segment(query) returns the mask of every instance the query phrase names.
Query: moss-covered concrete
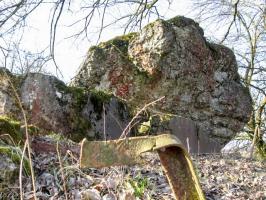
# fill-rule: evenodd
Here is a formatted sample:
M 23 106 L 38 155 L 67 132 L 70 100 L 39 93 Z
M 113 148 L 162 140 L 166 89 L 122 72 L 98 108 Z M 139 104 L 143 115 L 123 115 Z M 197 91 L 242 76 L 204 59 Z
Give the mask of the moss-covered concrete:
M 101 114 L 103 110 L 103 104 L 110 102 L 110 101 L 113 96 L 112 94 L 105 91 L 99 90 L 91 90 L 90 93 L 90 100 L 94 107 L 94 111 L 98 114 Z
M 73 103 L 74 106 L 80 109 L 87 103 L 88 94 L 88 92 L 85 88 L 79 87 L 74 87 L 65 85 L 65 83 L 61 81 L 56 81 L 56 87 L 59 91 L 63 93 L 63 95 L 71 95 Z M 62 99 L 64 98 L 57 98 L 57 99 L 61 104 L 62 105 L 69 103 L 67 102 L 66 102 Z
M 125 54 L 127 54 L 128 50 L 128 46 L 130 41 L 131 40 L 135 37 L 136 37 L 138 33 L 133 32 L 128 34 L 116 37 L 115 38 L 105 42 L 100 43 L 99 46 L 100 47 L 104 49 L 108 49 L 112 47 L 114 47 L 120 51 Z
M 20 122 L 10 118 L 6 116 L 0 116 L 0 134 L 1 138 L 5 138 L 13 140 L 15 144 L 22 142 L 23 138 L 23 134 L 21 130 L 21 124 Z
M 87 88 L 66 86 L 62 81 L 56 82 L 56 87 L 61 94 L 62 92 L 62 98 L 57 97 L 57 101 L 61 104 L 59 105 L 65 106 L 71 104 L 70 115 L 66 116 L 68 122 L 72 128 L 72 130 L 69 136 L 70 139 L 76 142 L 79 142 L 85 137 L 90 140 L 99 139 L 101 134 L 96 131 L 93 138 L 89 137 L 88 134 L 89 131 L 93 131 L 92 128 L 92 123 L 89 119 L 84 117 L 82 113 L 83 109 L 89 101 L 93 106 L 93 110 L 96 115 L 96 120 L 102 120 L 103 105 L 110 103 L 111 99 L 114 95 L 108 92 L 94 89 L 90 90 L 85 89 Z M 122 109 L 120 114 L 122 119 L 122 111 L 124 107 L 121 105 L 118 107 Z M 63 96 L 68 96 L 71 98 L 71 102 L 66 98 Z
M 72 141 L 78 142 L 84 138 L 88 130 L 91 129 L 91 124 L 89 120 L 84 118 L 81 113 L 83 108 L 84 108 L 88 101 L 89 92 L 87 89 L 80 87 L 74 87 L 65 85 L 62 81 L 57 81 L 56 83 L 56 87 L 62 94 L 62 98 L 57 97 L 57 100 L 61 106 L 67 106 L 65 105 L 71 106 L 71 111 L 70 115 L 66 116 L 68 122 L 72 128 L 72 132 L 69 136 Z M 63 97 L 67 96 L 71 97 L 71 102 L 69 102 L 69 99 Z
M 111 48 L 118 52 L 124 60 L 129 61 L 130 59 L 128 55 L 128 50 L 129 42 L 134 39 L 134 37 L 138 35 L 138 33 L 132 32 L 134 33 L 125 34 L 127 35 L 118 36 L 110 40 L 105 42 L 101 42 L 99 45 L 95 46 L 91 46 L 88 51 L 88 54 L 92 54 L 97 62 L 101 62 L 105 61 L 108 57 L 108 52 Z
M 0 154 L 4 154 L 11 158 L 12 161 L 19 166 L 23 155 L 21 149 L 18 147 L 11 146 L 7 145 L 4 145 L 0 144 Z M 23 162 L 23 167 L 24 171 L 28 176 L 30 173 L 30 166 L 28 158 L 24 155 Z
M 22 144 L 24 139 L 25 126 L 19 121 L 4 115 L 0 116 L 0 133 L 1 139 L 6 138 L 6 139 L 9 138 L 8 140 L 12 140 L 13 143 L 18 144 Z M 35 126 L 30 124 L 29 126 L 28 124 L 28 131 L 30 135 L 36 135 L 42 132 L 39 128 Z M 7 142 L 10 143 L 11 141 Z
M 0 136 L 2 140 L 9 144 L 16 145 L 23 144 L 25 139 L 25 126 L 19 121 L 4 115 L 3 115 L 1 116 L 0 117 Z M 28 131 L 30 135 L 47 134 L 48 132 L 37 127 L 31 124 L 29 124 L 28 127 Z

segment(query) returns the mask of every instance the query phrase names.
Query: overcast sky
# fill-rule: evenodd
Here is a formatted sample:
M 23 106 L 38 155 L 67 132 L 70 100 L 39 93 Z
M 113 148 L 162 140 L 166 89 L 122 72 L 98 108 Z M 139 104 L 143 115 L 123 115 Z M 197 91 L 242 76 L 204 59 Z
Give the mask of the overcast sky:
M 92 26 L 92 33 L 88 36 L 91 41 L 86 40 L 82 40 L 64 39 L 70 36 L 76 27 L 72 28 L 67 27 L 70 23 L 72 19 L 76 17 L 73 11 L 73 15 L 69 14 L 60 20 L 60 24 L 57 31 L 56 42 L 55 54 L 57 63 L 58 63 L 64 77 L 63 79 L 66 83 L 74 76 L 83 60 L 86 53 L 90 46 L 95 44 L 98 38 L 98 34 L 93 32 L 94 30 Z M 29 27 L 25 31 L 22 47 L 33 52 L 36 52 L 36 50 L 41 50 L 49 45 L 50 31 L 50 25 L 49 21 L 51 15 L 49 6 L 42 6 L 33 13 L 28 22 Z M 191 8 L 191 0 L 184 1 L 174 0 L 171 6 L 171 9 L 168 9 L 166 5 L 161 4 L 160 7 L 165 14 L 165 18 L 168 19 L 173 17 L 177 15 L 183 15 L 189 17 L 193 16 L 189 12 L 189 8 Z M 117 26 L 112 28 L 106 29 L 104 30 L 100 41 L 105 41 L 110 39 L 116 36 L 123 34 L 123 29 L 119 27 L 118 23 Z M 94 21 L 92 25 L 96 28 L 100 23 L 99 21 Z M 54 69 L 50 63 L 49 65 L 52 72 Z

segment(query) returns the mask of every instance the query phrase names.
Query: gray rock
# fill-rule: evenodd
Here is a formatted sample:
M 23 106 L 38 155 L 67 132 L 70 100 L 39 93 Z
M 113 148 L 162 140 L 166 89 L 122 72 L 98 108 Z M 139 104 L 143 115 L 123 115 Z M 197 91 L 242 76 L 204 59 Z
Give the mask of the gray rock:
M 237 69 L 236 59 L 232 51 L 225 46 L 208 43 L 204 37 L 203 31 L 195 21 L 184 17 L 177 17 L 167 21 L 159 20 L 144 27 L 140 32 L 115 38 L 112 40 L 90 48 L 87 56 L 78 73 L 71 83 L 74 86 L 81 86 L 89 88 L 100 88 L 111 92 L 117 96 L 126 100 L 129 105 L 133 107 L 141 107 L 147 103 L 157 99 L 165 95 L 165 100 L 155 105 L 154 109 L 161 112 L 169 113 L 191 119 L 196 123 L 202 138 L 204 137 L 208 138 L 216 144 L 223 145 L 227 142 L 239 131 L 240 131 L 248 120 L 252 109 L 252 101 L 248 90 L 241 84 Z
M 25 76 L 16 76 L 9 73 L 9 76 L 4 75 L 0 80 L 0 115 L 8 115 L 18 120 L 22 120 L 22 115 L 18 104 L 13 101 L 15 95 L 10 92 L 11 88 L 9 80 L 13 83 L 25 111 L 30 124 L 33 124 L 42 130 L 42 134 L 53 132 L 62 134 L 78 142 L 85 137 L 89 139 L 114 139 L 119 137 L 129 120 L 129 113 L 127 107 L 124 102 L 110 94 L 95 90 L 89 91 L 83 88 L 73 87 L 69 87 L 55 77 L 37 73 L 30 73 Z M 18 85 L 14 80 L 14 79 L 21 80 Z

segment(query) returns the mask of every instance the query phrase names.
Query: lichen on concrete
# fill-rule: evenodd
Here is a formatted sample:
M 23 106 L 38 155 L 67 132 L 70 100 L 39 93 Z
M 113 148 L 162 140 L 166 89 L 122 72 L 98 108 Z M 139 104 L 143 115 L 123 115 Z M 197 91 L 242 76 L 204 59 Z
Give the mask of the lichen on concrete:
M 65 85 L 66 84 L 59 80 L 57 81 L 56 81 L 55 85 L 58 90 L 58 91 L 62 93 L 62 95 L 71 95 L 73 99 L 72 98 L 72 103 L 78 108 L 82 108 L 87 102 L 88 95 L 88 91 L 84 88 L 78 87 L 73 87 Z M 57 98 L 60 99 L 60 97 Z
M 13 141 L 17 144 L 21 142 L 22 142 L 23 138 L 23 134 L 21 130 L 21 123 L 18 121 L 16 121 L 6 116 L 0 116 L 0 136 L 7 135 L 9 135 Z
M 248 121 L 252 107 L 252 103 L 250 95 L 241 83 L 237 71 L 237 64 L 233 52 L 228 48 L 221 45 L 209 43 L 204 37 L 204 32 L 197 22 L 182 16 L 178 16 L 169 20 L 158 20 L 146 26 L 137 34 L 129 40 L 122 37 L 116 38 L 93 48 L 100 48 L 104 55 L 104 59 L 97 60 L 98 55 L 96 51 L 90 52 L 80 68 L 80 70 L 71 83 L 71 85 L 86 87 L 91 89 L 99 88 L 110 92 L 126 101 L 132 110 L 143 107 L 144 105 L 165 95 L 164 101 L 157 103 L 153 109 L 158 111 L 189 118 L 196 122 L 199 127 L 199 132 L 222 145 L 231 139 L 244 125 Z M 225 123 L 215 123 L 218 121 L 224 121 Z M 225 132 L 223 128 L 228 129 Z
M 1 139 L 5 141 L 9 144 L 14 145 L 20 145 L 24 143 L 25 139 L 25 125 L 19 121 L 17 120 L 4 115 L 1 115 L 0 118 L 0 135 Z M 31 124 L 28 124 L 28 133 L 32 136 L 42 134 L 48 134 L 43 130 L 39 129 L 39 128 Z
M 134 37 L 136 37 L 138 33 L 133 32 L 125 35 L 115 37 L 115 38 L 105 42 L 101 42 L 99 45 L 100 48 L 105 49 L 114 48 L 121 52 L 121 53 L 126 54 L 127 54 L 128 50 L 128 46 L 130 41 L 134 39 Z
M 61 134 L 77 142 L 81 140 L 85 137 L 91 140 L 96 139 L 102 139 L 104 130 L 103 125 L 103 104 L 105 104 L 105 114 L 108 119 L 105 126 L 108 126 L 108 132 L 109 138 L 120 133 L 120 129 L 123 129 L 129 118 L 127 109 L 123 102 L 112 95 L 100 90 L 89 90 L 89 88 L 72 86 L 68 86 L 63 82 L 53 76 L 37 73 L 30 73 L 25 76 L 16 75 L 6 72 L 15 80 L 19 80 L 20 84 L 14 85 L 15 90 L 17 90 L 16 96 L 11 92 L 12 88 L 10 88 L 9 79 L 0 78 L 0 113 L 2 125 L 10 125 L 9 122 L 12 122 L 11 118 L 17 122 L 17 127 L 13 129 L 9 126 L 0 129 L 12 135 L 15 141 L 23 141 L 23 127 L 20 122 L 24 120 L 20 107 L 15 100 L 19 100 L 22 105 L 28 120 L 28 124 L 34 124 L 37 133 L 47 134 L 54 133 Z M 4 116 L 10 117 L 10 119 L 4 120 Z M 11 130 L 6 131 L 7 127 Z

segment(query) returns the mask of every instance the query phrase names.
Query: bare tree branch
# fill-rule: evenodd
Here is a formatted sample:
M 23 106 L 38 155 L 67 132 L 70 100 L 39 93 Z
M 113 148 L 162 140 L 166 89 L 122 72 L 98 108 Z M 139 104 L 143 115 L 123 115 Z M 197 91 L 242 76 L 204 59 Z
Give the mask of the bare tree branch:
M 226 33 L 220 43 L 220 44 L 223 43 L 229 34 L 231 28 L 233 24 L 236 20 L 237 15 L 238 11 L 237 7 L 239 2 L 239 0 L 237 0 L 237 1 L 234 5 L 234 10 L 233 19 L 228 28 Z

